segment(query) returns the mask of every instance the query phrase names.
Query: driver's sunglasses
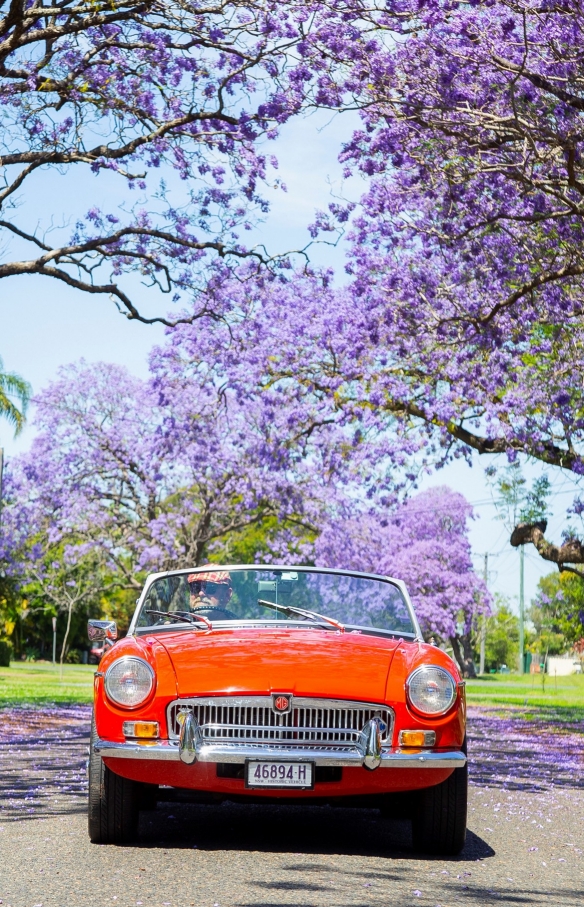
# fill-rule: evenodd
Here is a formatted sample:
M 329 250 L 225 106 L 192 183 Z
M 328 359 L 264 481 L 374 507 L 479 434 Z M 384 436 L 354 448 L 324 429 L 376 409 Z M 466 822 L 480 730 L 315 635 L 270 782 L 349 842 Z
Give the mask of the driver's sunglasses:
M 221 589 L 228 588 L 226 584 L 217 583 L 208 581 L 195 581 L 190 584 L 191 591 L 197 593 L 202 591 L 212 595 L 217 596 Z

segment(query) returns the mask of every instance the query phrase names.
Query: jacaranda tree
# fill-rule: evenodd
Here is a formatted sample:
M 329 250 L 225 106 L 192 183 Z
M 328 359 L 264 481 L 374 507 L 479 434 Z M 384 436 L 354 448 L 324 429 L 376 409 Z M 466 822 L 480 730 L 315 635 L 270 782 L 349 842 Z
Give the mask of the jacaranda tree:
M 472 672 L 468 641 L 474 618 L 488 603 L 470 562 L 467 522 L 471 510 L 462 497 L 443 488 L 398 506 L 396 491 L 399 483 L 383 473 L 381 456 L 375 457 L 376 443 L 365 444 L 350 425 L 313 419 L 312 428 L 300 434 L 295 413 L 298 401 L 276 388 L 268 419 L 265 388 L 230 381 L 219 335 L 213 357 L 210 332 L 202 319 L 197 326 L 181 325 L 152 356 L 150 381 L 134 380 L 122 367 L 102 364 L 69 366 L 35 401 L 38 433 L 29 452 L 10 461 L 1 555 L 9 573 L 35 600 L 66 612 L 69 625 L 76 602 L 94 601 L 97 589 L 107 598 L 115 590 L 140 588 L 146 571 L 198 564 L 221 556 L 229 539 L 252 527 L 270 526 L 267 559 L 341 566 L 394 574 L 409 581 L 425 631 L 452 645 L 464 671 Z
M 149 382 L 133 379 L 122 367 L 103 364 L 89 366 L 82 363 L 63 370 L 59 378 L 36 398 L 36 424 L 39 430 L 29 452 L 12 460 L 7 478 L 2 557 L 16 575 L 42 582 L 42 570 L 50 574 L 51 558 L 74 565 L 90 554 L 114 575 L 113 585 L 140 589 L 142 571 L 199 564 L 232 534 L 274 516 L 284 526 L 313 527 L 325 494 L 327 481 L 320 453 L 315 450 L 310 462 L 298 456 L 282 436 L 274 446 L 254 418 L 253 406 L 239 404 L 229 389 L 215 387 L 206 368 L 184 369 L 176 380 L 158 378 Z
M 467 524 L 473 510 L 463 496 L 447 487 L 437 487 L 418 494 L 390 510 L 372 510 L 362 513 L 355 507 L 341 520 L 327 520 L 315 543 L 316 563 L 322 566 L 335 566 L 397 577 L 406 581 L 423 632 L 451 645 L 464 676 L 475 676 L 471 635 L 476 626 L 478 616 L 490 612 L 490 598 L 487 590 L 473 569 Z
M 295 0 L 214 0 L 210 3 L 169 0 L 120 0 L 88 3 L 4 0 L 0 4 L 0 100 L 2 110 L 0 200 L 0 240 L 7 251 L 0 263 L 0 278 L 37 274 L 52 278 L 84 292 L 111 297 L 129 319 L 173 321 L 173 316 L 164 317 L 168 301 L 185 300 L 192 319 L 206 303 L 195 301 L 209 280 L 221 280 L 241 258 L 265 264 L 269 257 L 265 249 L 247 249 L 241 237 L 267 205 L 261 196 L 261 183 L 277 181 L 266 143 L 289 117 L 311 105 L 338 106 L 340 94 L 332 72 L 347 62 L 330 50 L 338 33 L 358 44 L 362 33 L 356 22 L 367 2 L 299 2 Z M 131 275 L 169 296 L 152 319 L 139 309 Z M 39 214 L 38 198 L 49 199 L 50 215 Z
M 584 15 L 578 2 L 547 5 L 520 0 L 467 3 L 433 0 L 426 3 L 385 4 L 387 32 L 375 32 L 376 43 L 359 57 L 360 84 L 355 86 L 362 109 L 362 125 L 341 153 L 348 174 L 357 170 L 371 182 L 353 217 L 349 263 L 351 305 L 342 329 L 357 354 L 349 369 L 327 358 L 322 369 L 313 370 L 313 387 L 327 390 L 334 408 L 357 413 L 368 405 L 410 445 L 416 433 L 429 453 L 490 454 L 523 455 L 580 477 L 584 471 L 584 434 L 582 301 L 584 268 L 581 251 L 584 228 L 584 62 L 581 51 L 584 37 Z M 575 539 L 558 546 L 546 542 L 544 525 L 525 525 L 512 542 L 533 542 L 542 556 L 559 564 L 584 564 L 584 547 Z M 327 215 L 318 216 L 313 232 L 335 228 L 349 213 L 335 205 Z M 398 40 L 384 39 L 390 30 L 399 34 Z

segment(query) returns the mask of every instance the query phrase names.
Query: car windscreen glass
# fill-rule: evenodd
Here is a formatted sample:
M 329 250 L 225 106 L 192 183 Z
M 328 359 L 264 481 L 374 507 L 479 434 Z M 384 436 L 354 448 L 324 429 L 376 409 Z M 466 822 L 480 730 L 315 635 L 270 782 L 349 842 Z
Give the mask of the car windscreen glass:
M 256 570 L 213 570 L 189 574 L 183 573 L 169 574 L 153 581 L 137 615 L 136 628 L 161 627 L 184 622 L 185 615 L 200 614 L 212 621 L 292 622 L 296 624 L 305 622 L 298 614 L 287 614 L 271 609 L 261 602 L 318 612 L 344 624 L 413 635 L 415 630 L 407 605 L 399 588 L 392 583 L 376 579 L 351 575 L 276 569 Z

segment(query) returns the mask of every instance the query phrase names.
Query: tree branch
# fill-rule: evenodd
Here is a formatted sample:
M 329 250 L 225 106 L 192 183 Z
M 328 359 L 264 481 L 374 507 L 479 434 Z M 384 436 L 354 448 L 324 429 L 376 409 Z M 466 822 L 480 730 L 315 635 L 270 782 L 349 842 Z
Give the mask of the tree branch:
M 547 526 L 547 521 L 543 520 L 533 524 L 522 523 L 515 527 L 511 535 L 510 544 L 514 547 L 532 543 L 542 558 L 556 564 L 561 571 L 566 570 L 583 575 L 565 565 L 571 563 L 584 564 L 584 546 L 579 539 L 570 539 L 560 546 L 555 545 L 547 541 L 544 536 Z
M 532 447 L 516 437 L 510 440 L 504 437 L 493 438 L 483 437 L 467 429 L 463 425 L 452 420 L 445 420 L 429 414 L 414 403 L 402 401 L 390 401 L 385 404 L 385 408 L 396 414 L 408 414 L 443 429 L 453 437 L 475 450 L 480 454 L 490 454 L 505 453 L 512 449 L 524 453 L 550 465 L 557 466 L 573 471 L 575 467 L 582 464 L 582 457 L 551 442 L 543 442 L 537 447 Z

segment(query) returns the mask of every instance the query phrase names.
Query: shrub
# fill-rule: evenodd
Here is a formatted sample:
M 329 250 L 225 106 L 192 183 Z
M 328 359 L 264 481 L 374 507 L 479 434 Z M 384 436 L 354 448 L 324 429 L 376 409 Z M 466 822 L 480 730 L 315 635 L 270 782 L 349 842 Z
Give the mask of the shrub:
M 0 640 L 0 667 L 10 667 L 10 661 L 13 651 L 11 643 L 6 640 Z

